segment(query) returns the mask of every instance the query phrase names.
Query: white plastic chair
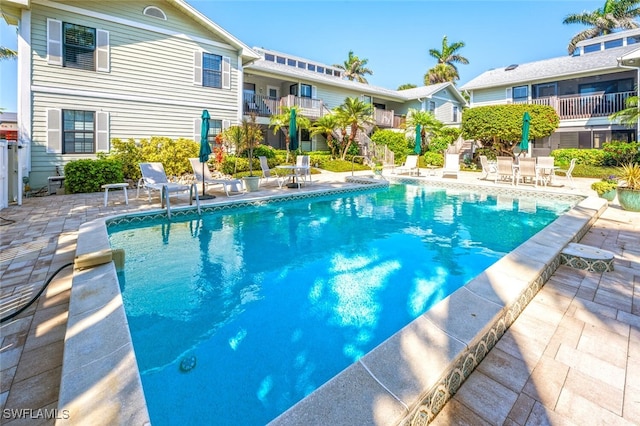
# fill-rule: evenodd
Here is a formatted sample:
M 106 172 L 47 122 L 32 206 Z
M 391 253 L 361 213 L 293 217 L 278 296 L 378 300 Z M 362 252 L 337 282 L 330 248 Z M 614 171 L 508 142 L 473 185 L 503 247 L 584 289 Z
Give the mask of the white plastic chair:
M 268 165 L 268 161 L 266 156 L 259 156 L 260 164 L 262 171 L 261 181 L 260 185 L 264 179 L 264 183 L 268 183 L 270 179 L 275 179 L 276 182 L 279 188 L 283 188 L 282 187 L 285 181 L 285 179 L 276 174 L 271 173 L 271 171 Z
M 496 158 L 497 162 L 497 169 L 496 176 L 494 182 L 495 184 L 499 179 L 503 180 L 508 177 L 512 184 L 515 184 L 515 172 L 512 158 L 504 156 L 499 156 Z
M 571 189 L 575 189 L 575 185 L 573 180 L 572 177 L 572 172 L 575 166 L 577 158 L 573 158 L 570 163 L 569 168 L 565 170 L 556 170 L 556 174 L 560 173 L 564 174 L 567 179 L 568 179 L 570 186 Z
M 495 164 L 493 164 L 489 163 L 488 159 L 485 155 L 481 155 L 479 156 L 482 169 L 483 175 L 480 179 L 488 179 L 489 174 L 493 173 L 497 173 L 497 168 Z
M 311 176 L 310 163 L 310 155 L 298 155 L 296 158 L 296 166 L 299 167 L 296 171 L 296 176 L 297 174 L 298 179 L 302 178 L 305 184 L 306 183 L 312 184 Z
M 402 174 L 407 173 L 411 174 L 415 171 L 417 174 L 418 170 L 418 155 L 408 155 L 403 165 L 395 169 L 394 172 L 397 174 Z
M 554 157 L 548 156 L 537 157 L 536 169 L 538 173 L 538 178 L 541 183 L 546 186 L 553 181 L 553 176 L 555 172 L 554 163 Z
M 206 187 L 216 185 L 222 185 L 227 196 L 240 195 L 245 192 L 243 186 L 242 181 L 238 179 L 216 179 L 212 176 L 207 164 L 203 165 L 198 158 L 189 158 L 190 163 L 197 182 L 205 185 L 205 190 L 206 192 Z M 230 191 L 235 193 L 231 194 L 230 195 Z M 202 174 L 204 169 L 204 175 Z
M 520 181 L 524 183 L 526 179 L 531 179 L 535 187 L 537 187 L 538 179 L 538 172 L 536 169 L 536 158 L 521 158 L 519 161 L 519 167 L 516 176 L 516 186 Z
M 444 167 L 442 171 L 442 176 L 444 177 L 450 175 L 452 175 L 458 178 L 458 174 L 460 170 L 460 164 L 459 155 L 454 153 L 455 154 L 449 154 L 449 153 L 445 155 L 445 162 Z

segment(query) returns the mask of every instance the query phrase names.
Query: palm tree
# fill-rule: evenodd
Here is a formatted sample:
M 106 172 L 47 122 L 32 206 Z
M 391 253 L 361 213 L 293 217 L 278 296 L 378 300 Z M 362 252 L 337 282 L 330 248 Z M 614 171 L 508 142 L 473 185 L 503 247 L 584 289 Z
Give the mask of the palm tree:
M 637 125 L 640 118 L 640 111 L 638 101 L 638 96 L 631 96 L 626 99 L 625 104 L 625 109 L 619 111 L 613 114 L 609 117 L 612 121 L 621 123 L 627 126 L 632 126 Z
M 0 60 L 11 59 L 17 57 L 17 52 L 11 49 L 1 46 L 0 47 Z
M 442 46 L 441 50 L 433 49 L 429 49 L 429 54 L 437 60 L 437 65 L 431 70 L 438 69 L 437 73 L 443 78 L 448 78 L 444 81 L 448 81 L 455 82 L 459 78 L 456 63 L 464 64 L 468 64 L 469 62 L 467 58 L 459 54 L 459 51 L 465 46 L 465 42 L 454 42 L 449 44 L 446 34 L 442 40 Z M 425 76 L 425 81 L 427 81 L 428 72 Z M 439 67 L 440 64 L 444 65 Z
M 441 130 L 445 126 L 441 121 L 437 120 L 432 112 L 413 109 L 408 110 L 407 118 L 405 123 L 406 129 L 414 130 L 418 124 L 421 126 L 421 140 L 425 148 L 429 144 L 429 140 Z
M 428 70 L 424 77 L 424 85 L 430 85 L 448 82 L 454 82 L 459 79 L 457 69 L 449 65 L 440 63 Z
M 280 106 L 280 113 L 271 116 L 269 126 L 273 128 L 274 136 L 280 130 L 285 134 L 285 144 L 287 152 L 287 161 L 288 161 L 290 137 L 289 136 L 289 127 L 291 114 L 291 110 L 296 110 L 296 125 L 297 129 L 308 129 L 310 126 L 310 120 L 306 117 L 300 114 L 299 108 L 295 106 L 290 107 L 286 106 Z
M 328 145 L 331 151 L 332 157 L 335 157 L 338 144 L 334 142 L 333 135 L 335 129 L 339 128 L 339 124 L 337 116 L 335 113 L 330 113 L 324 115 L 314 122 L 310 128 L 311 134 L 313 136 L 317 135 L 321 135 L 325 137 Z
M 348 59 L 342 64 L 334 64 L 333 66 L 340 69 L 344 70 L 343 77 L 351 81 L 357 80 L 358 82 L 368 84 L 368 82 L 364 76 L 365 74 L 373 75 L 373 71 L 364 66 L 368 63 L 368 59 L 360 59 L 352 53 L 353 51 L 349 51 L 348 55 Z
M 374 124 L 373 111 L 372 105 L 361 100 L 355 97 L 354 98 L 346 97 L 344 103 L 335 109 L 338 121 L 345 128 L 350 127 L 350 132 L 349 137 L 343 149 L 341 159 L 345 160 L 346 155 L 351 145 L 355 139 L 358 131 L 364 131 L 366 125 L 370 125 Z
M 639 24 L 635 20 L 640 14 L 640 0 L 606 0 L 603 7 L 591 12 L 585 11 L 581 13 L 568 15 L 563 21 L 563 24 L 574 24 L 576 23 L 590 26 L 590 28 L 584 30 L 575 35 L 568 44 L 568 55 L 572 55 L 576 48 L 578 42 L 611 33 L 618 29 L 631 29 L 638 28 Z
M 418 87 L 414 84 L 408 83 L 400 85 L 397 89 L 398 91 L 410 89 Z

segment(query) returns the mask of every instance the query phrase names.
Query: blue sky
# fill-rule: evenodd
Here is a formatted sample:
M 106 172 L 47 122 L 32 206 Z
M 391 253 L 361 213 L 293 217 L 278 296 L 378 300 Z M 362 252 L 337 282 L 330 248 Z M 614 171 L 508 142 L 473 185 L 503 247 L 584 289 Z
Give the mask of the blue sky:
M 393 89 L 404 83 L 422 85 L 425 72 L 436 64 L 427 51 L 432 48 L 441 49 L 443 35 L 447 35 L 449 42 L 463 41 L 466 45 L 460 52 L 471 63 L 458 66 L 460 77 L 459 86 L 489 69 L 565 55 L 568 42 L 573 35 L 585 28 L 580 25 L 563 25 L 562 21 L 568 14 L 594 10 L 604 5 L 604 0 L 595 1 L 561 0 L 444 1 L 426 0 L 402 1 L 378 0 L 323 0 L 256 1 L 186 0 L 195 8 L 246 44 L 284 52 L 330 65 L 344 62 L 350 49 L 359 57 L 369 59 L 368 66 L 375 73 L 367 78 L 370 84 Z M 7 111 L 16 111 L 16 60 L 0 62 L 0 106 Z M 16 45 L 15 27 L 10 27 L 2 20 L 0 27 L 0 44 L 13 49 Z

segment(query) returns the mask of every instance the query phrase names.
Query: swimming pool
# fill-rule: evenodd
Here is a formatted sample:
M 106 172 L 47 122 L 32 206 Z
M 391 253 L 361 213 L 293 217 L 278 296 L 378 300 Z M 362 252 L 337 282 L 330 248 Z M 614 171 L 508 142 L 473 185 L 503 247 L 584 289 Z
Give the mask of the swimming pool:
M 154 424 L 214 420 L 222 423 L 263 424 L 279 414 L 525 240 L 569 208 L 572 204 L 523 198 L 499 197 L 413 185 L 394 185 L 386 190 L 337 198 L 329 197 L 234 210 L 232 214 L 213 214 L 187 222 L 147 222 L 133 228 L 109 227 L 112 247 L 124 247 L 127 253 L 126 271 L 119 278 L 151 418 Z M 180 370 L 180 362 L 195 358 L 195 368 L 187 373 Z M 286 320 L 283 315 L 293 313 L 295 318 Z

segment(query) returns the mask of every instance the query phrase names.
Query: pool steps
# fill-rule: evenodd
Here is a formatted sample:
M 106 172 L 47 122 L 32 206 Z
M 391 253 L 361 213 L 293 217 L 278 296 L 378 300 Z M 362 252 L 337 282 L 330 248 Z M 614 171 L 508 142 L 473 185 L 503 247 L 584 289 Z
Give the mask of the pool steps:
M 580 240 L 600 214 L 606 209 L 606 201 L 593 197 L 586 199 L 461 288 L 422 315 L 273 421 L 272 425 L 311 424 L 428 424 L 515 319 L 560 264 L 560 253 L 567 244 Z M 85 424 L 112 424 L 149 425 L 150 421 L 115 268 L 112 262 L 87 269 L 75 271 L 69 307 L 58 409 L 69 410 L 70 418 L 57 420 L 56 425 Z M 81 225 L 75 254 L 80 255 L 109 247 L 105 218 Z M 452 182 L 438 186 L 487 192 L 479 187 Z M 376 179 L 353 179 L 367 186 L 382 182 Z M 510 194 L 523 194 L 522 190 L 507 188 L 498 190 Z M 172 213 L 191 214 L 188 210 L 172 209 Z M 313 195 L 301 194 L 305 199 Z
M 575 243 L 569 243 L 561 253 L 561 263 L 573 268 L 590 272 L 610 272 L 614 270 L 614 254 L 609 251 L 586 245 Z

